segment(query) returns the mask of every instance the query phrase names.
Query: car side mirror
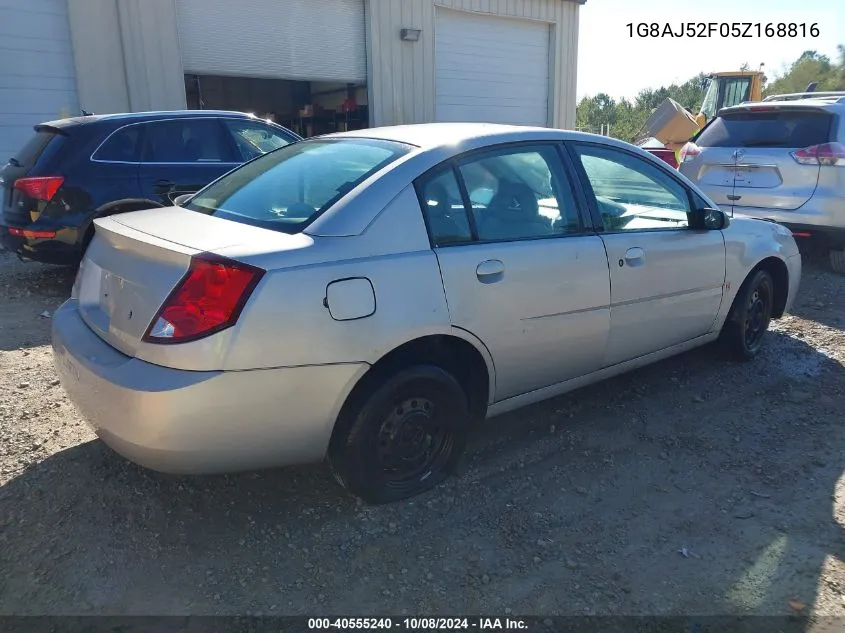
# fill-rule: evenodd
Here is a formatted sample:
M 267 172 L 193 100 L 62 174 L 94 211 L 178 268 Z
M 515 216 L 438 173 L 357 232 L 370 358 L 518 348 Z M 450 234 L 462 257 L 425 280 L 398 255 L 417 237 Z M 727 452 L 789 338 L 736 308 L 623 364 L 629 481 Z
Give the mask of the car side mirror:
M 173 198 L 173 204 L 176 206 L 181 206 L 195 195 L 191 193 L 185 193 L 187 194 L 182 194 Z
M 730 223 L 729 216 L 724 212 L 718 209 L 708 208 L 694 209 L 690 214 L 690 227 L 696 230 L 722 230 L 728 227 Z

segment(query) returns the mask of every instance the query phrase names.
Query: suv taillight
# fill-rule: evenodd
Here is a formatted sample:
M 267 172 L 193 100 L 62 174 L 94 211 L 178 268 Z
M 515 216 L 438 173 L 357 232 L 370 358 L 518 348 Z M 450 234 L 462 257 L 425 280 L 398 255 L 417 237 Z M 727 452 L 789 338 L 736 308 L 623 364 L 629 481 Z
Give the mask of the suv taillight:
M 64 177 L 58 176 L 42 176 L 40 177 L 28 177 L 17 179 L 14 183 L 13 188 L 21 191 L 28 196 L 37 200 L 48 202 L 53 198 L 64 182 Z
M 845 146 L 836 142 L 812 146 L 789 153 L 797 163 L 808 165 L 835 166 L 845 166 Z
M 243 263 L 215 256 L 200 255 L 192 258 L 189 270 L 170 294 L 154 318 L 143 338 L 145 342 L 163 344 L 183 343 L 200 339 L 230 327 L 236 323 L 244 306 L 266 271 Z
M 690 141 L 684 145 L 681 149 L 679 153 L 679 159 L 680 163 L 684 163 L 689 161 L 693 159 L 701 154 L 701 149 L 694 143 Z

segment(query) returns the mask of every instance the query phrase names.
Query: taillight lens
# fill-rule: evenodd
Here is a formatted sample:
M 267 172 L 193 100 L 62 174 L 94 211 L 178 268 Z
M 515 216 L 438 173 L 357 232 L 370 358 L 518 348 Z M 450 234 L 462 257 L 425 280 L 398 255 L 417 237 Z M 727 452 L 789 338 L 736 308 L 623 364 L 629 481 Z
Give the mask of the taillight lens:
M 696 144 L 692 142 L 687 142 L 681 149 L 679 153 L 679 158 L 681 163 L 685 163 L 693 159 L 701 154 L 701 150 Z
M 57 232 L 49 230 L 38 230 L 22 229 L 14 227 L 8 227 L 9 234 L 19 237 L 23 237 L 31 239 L 50 239 L 55 238 Z
M 35 199 L 43 201 L 51 201 L 64 182 L 64 177 L 58 176 L 44 176 L 42 177 L 28 177 L 19 179 L 14 182 L 14 188 L 21 191 L 28 196 Z
M 197 340 L 230 327 L 236 323 L 243 308 L 265 271 L 246 264 L 214 256 L 197 256 L 192 259 L 190 269 L 172 292 L 154 318 L 143 338 L 145 342 L 162 344 L 182 343 Z
M 794 160 L 801 164 L 810 165 L 833 166 L 845 166 L 845 146 L 839 143 L 836 142 L 817 145 L 798 150 L 790 153 Z

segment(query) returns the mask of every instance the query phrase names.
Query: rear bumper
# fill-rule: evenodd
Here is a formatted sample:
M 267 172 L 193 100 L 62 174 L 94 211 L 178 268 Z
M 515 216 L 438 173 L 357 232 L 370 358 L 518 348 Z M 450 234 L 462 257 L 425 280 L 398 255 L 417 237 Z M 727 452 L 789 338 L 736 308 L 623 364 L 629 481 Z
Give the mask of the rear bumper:
M 821 227 L 817 226 L 783 222 L 782 224 L 791 230 L 796 240 L 809 239 L 818 241 L 831 248 L 838 249 L 845 249 L 845 228 L 829 227 Z
M 11 226 L 0 223 L 0 244 L 7 250 L 14 252 L 23 258 L 50 264 L 67 265 L 74 265 L 79 263 L 84 253 L 84 249 L 79 240 L 79 230 L 74 228 L 59 228 L 36 226 Z M 32 230 L 56 230 L 55 237 L 48 238 L 34 237 L 26 237 L 22 235 L 14 235 L 10 232 L 10 228 L 17 231 Z
M 845 198 L 841 202 L 841 208 L 831 210 L 831 203 L 820 204 L 812 199 L 796 210 L 788 210 L 752 207 L 734 207 L 734 215 L 774 221 L 791 229 L 794 233 L 798 233 L 798 237 L 809 237 L 822 239 L 828 242 L 833 246 L 845 247 Z
M 319 461 L 324 457 L 339 410 L 352 387 L 366 370 L 367 364 L 344 364 L 242 371 L 193 372 L 157 366 L 123 355 L 100 339 L 81 319 L 74 299 L 70 299 L 53 316 L 53 345 L 55 365 L 66 392 L 100 438 L 118 453 L 147 468 L 172 473 L 195 474 L 222 473 Z

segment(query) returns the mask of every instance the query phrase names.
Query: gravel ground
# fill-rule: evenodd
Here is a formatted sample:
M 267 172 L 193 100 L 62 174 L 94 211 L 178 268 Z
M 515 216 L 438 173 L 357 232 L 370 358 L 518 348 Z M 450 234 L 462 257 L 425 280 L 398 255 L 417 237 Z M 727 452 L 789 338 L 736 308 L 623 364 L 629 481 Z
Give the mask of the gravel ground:
M 0 613 L 31 614 L 442 614 L 791 614 L 845 615 L 845 429 L 842 424 L 845 350 L 845 279 L 808 264 L 794 314 L 774 325 L 764 353 L 753 364 L 728 364 L 714 348 L 702 349 L 558 399 L 493 420 L 476 432 L 461 473 L 442 488 L 409 502 L 379 507 L 363 506 L 340 491 L 321 466 L 222 477 L 184 478 L 149 473 L 127 462 L 96 441 L 56 382 L 49 345 L 50 314 L 68 293 L 73 279 L 62 270 L 0 256 Z

